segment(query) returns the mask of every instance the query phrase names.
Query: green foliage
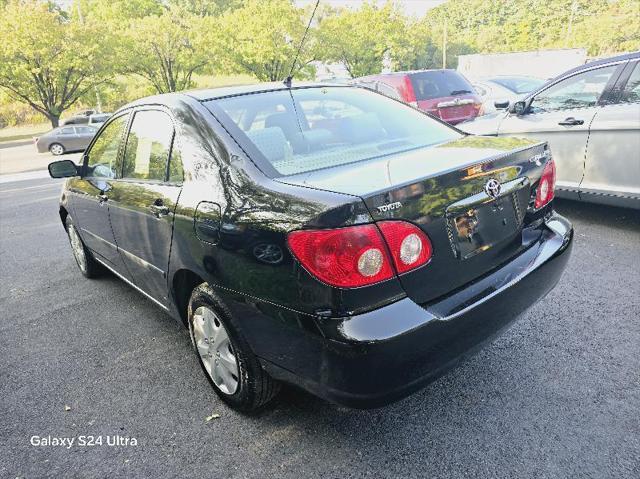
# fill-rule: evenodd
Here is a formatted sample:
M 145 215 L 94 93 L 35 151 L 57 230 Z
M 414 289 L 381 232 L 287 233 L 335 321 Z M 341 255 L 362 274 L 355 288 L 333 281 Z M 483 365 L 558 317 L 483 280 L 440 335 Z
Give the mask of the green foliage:
M 3 41 L 0 47 L 0 86 L 8 90 L 13 97 L 27 104 L 48 118 L 56 127 L 61 113 L 73 105 L 84 94 L 95 85 L 103 82 L 111 75 L 108 42 L 95 42 L 94 38 L 107 35 L 98 25 L 85 26 L 67 20 L 47 4 L 31 0 L 9 1 L 0 15 L 0 37 Z
M 272 81 L 283 80 L 289 74 L 300 41 L 306 26 L 302 17 L 302 10 L 297 8 L 288 0 L 246 0 L 240 8 L 229 11 L 212 24 L 212 31 L 217 31 L 218 35 L 212 42 L 212 49 L 220 60 L 224 70 L 231 73 L 250 73 L 261 81 Z M 303 76 L 308 75 L 309 69 L 305 67 L 311 59 L 310 52 L 311 39 L 305 46 L 294 69 Z
M 429 11 L 422 22 L 438 38 L 442 38 L 443 26 L 447 23 L 449 38 L 452 42 L 464 43 L 481 52 L 499 52 L 520 51 L 556 48 L 583 47 L 592 55 L 640 49 L 640 2 L 636 0 L 503 0 L 490 2 L 483 0 L 451 0 Z
M 393 4 L 388 3 L 381 7 L 375 4 L 365 3 L 357 10 L 342 9 L 337 15 L 328 16 L 321 21 L 318 33 L 318 41 L 316 47 L 316 57 L 331 61 L 342 62 L 352 77 L 362 76 L 380 72 L 386 55 L 393 60 L 396 55 L 406 53 L 407 45 L 406 41 L 413 34 L 407 31 L 405 19 Z
M 168 3 L 183 9 L 197 16 L 212 16 L 221 14 L 229 10 L 237 8 L 242 4 L 241 0 L 170 0 Z
M 192 80 L 194 73 L 201 72 L 210 61 L 211 57 L 208 47 L 208 40 L 211 35 L 207 19 L 197 16 L 179 8 L 172 8 L 164 11 L 158 16 L 151 15 L 131 21 L 128 28 L 122 33 L 120 45 L 121 72 L 138 75 L 146 79 L 154 88 L 157 93 L 173 92 L 189 88 L 193 85 Z

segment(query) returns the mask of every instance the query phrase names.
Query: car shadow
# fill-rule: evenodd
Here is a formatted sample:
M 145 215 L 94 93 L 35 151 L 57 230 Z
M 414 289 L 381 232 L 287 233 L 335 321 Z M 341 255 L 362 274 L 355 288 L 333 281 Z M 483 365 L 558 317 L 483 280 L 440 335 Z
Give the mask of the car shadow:
M 555 199 L 555 209 L 564 216 L 573 221 L 579 221 L 580 223 L 595 224 L 612 228 L 629 231 L 636 231 L 640 230 L 640 210 L 603 205 L 563 199 Z

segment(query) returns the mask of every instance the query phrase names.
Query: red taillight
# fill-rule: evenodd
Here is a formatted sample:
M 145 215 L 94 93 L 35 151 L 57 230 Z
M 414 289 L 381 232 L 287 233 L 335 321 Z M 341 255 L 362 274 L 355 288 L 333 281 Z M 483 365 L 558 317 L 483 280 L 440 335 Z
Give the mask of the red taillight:
M 348 288 L 363 286 L 386 280 L 393 277 L 394 273 L 386 246 L 376 226 L 372 225 L 363 225 L 336 229 L 324 230 L 306 230 L 294 231 L 288 235 L 288 244 L 293 254 L 310 273 L 322 281 L 333 286 Z
M 345 288 L 351 288 L 369 285 L 392 278 L 396 273 L 400 274 L 426 264 L 431 257 L 432 249 L 429 239 L 417 226 L 401 221 L 382 221 L 376 226 L 372 224 L 325 230 L 299 230 L 288 234 L 288 245 L 293 254 L 307 271 L 320 280 L 330 285 Z
M 555 164 L 552 158 L 549 158 L 545 166 L 536 190 L 535 209 L 541 208 L 549 203 L 554 198 L 556 177 L 555 170 Z
M 396 271 L 400 274 L 409 271 L 425 264 L 431 259 L 432 253 L 432 246 L 430 241 L 426 234 L 415 225 L 402 221 L 382 221 L 378 225 L 387 243 L 393 259 Z

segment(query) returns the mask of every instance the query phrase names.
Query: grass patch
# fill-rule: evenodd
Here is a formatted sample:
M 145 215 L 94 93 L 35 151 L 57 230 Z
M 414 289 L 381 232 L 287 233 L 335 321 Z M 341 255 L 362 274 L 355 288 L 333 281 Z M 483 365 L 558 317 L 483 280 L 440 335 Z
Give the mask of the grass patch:
M 51 124 L 47 122 L 31 125 L 25 125 L 9 127 L 0 129 L 0 142 L 15 141 L 25 139 L 30 139 L 34 136 L 40 135 L 50 130 L 51 128 Z

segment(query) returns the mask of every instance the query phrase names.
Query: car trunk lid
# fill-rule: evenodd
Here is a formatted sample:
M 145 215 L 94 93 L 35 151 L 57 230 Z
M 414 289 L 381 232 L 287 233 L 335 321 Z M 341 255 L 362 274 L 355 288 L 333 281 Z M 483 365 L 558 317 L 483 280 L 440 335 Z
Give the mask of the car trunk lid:
M 515 138 L 466 137 L 455 141 L 391 156 L 278 179 L 282 182 L 360 196 L 375 220 L 402 219 L 416 224 L 430 237 L 433 247 L 433 257 L 427 265 L 401 275 L 400 280 L 408 296 L 420 304 L 429 302 L 466 284 L 498 267 L 524 250 L 531 239 L 522 233 L 529 220 L 527 213 L 533 193 L 532 189 L 539 179 L 546 160 L 546 144 Z
M 451 124 L 455 124 L 475 118 L 480 111 L 481 103 L 479 99 L 473 95 L 462 95 L 460 96 L 449 96 L 441 98 L 426 100 L 421 100 L 417 101 L 418 108 L 431 114 Z

